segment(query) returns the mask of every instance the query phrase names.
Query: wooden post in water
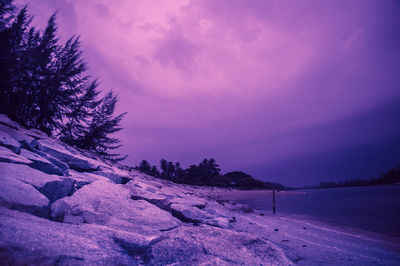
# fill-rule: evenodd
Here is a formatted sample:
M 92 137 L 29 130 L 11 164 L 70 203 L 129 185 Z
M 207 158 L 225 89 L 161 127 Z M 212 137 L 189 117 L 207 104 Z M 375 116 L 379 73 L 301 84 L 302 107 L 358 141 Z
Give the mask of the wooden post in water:
M 276 204 L 275 194 L 275 190 L 273 187 L 273 194 L 272 192 L 273 200 L 273 214 L 277 213 L 276 212 L 276 206 L 275 202 Z

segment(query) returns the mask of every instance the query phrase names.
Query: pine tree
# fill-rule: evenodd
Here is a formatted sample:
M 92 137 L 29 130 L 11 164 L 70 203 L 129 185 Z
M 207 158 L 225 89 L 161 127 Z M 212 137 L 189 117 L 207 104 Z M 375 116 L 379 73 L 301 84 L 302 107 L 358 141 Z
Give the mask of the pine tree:
M 121 130 L 120 123 L 126 113 L 123 113 L 117 116 L 114 115 L 117 99 L 113 92 L 109 92 L 102 98 L 101 103 L 96 109 L 93 117 L 84 135 L 82 148 L 94 152 L 105 159 L 115 162 L 123 160 L 127 157 L 120 157 L 120 154 L 110 153 L 110 150 L 116 149 L 120 147 L 120 140 L 108 136 L 111 134 Z
M 0 32 L 0 88 L 1 86 L 0 95 L 0 112 L 4 113 L 10 116 L 11 119 L 18 121 L 17 111 L 23 98 L 21 94 L 21 90 L 16 83 L 21 77 L 23 62 L 23 56 L 25 48 L 24 42 L 26 33 L 31 20 L 27 13 L 26 7 L 24 7 L 11 22 L 5 21 L 8 19 L 3 20 L 4 15 L 2 15 L 2 25 L 5 27 Z M 7 11 L 7 5 L 2 9 Z
M 0 0 L 0 31 L 4 30 L 8 25 L 12 18 L 14 14 L 16 9 L 12 2 L 14 1 L 12 0 Z
M 89 82 L 85 72 L 88 68 L 82 58 L 79 37 L 73 36 L 63 45 L 59 44 L 57 34 L 56 13 L 51 16 L 43 33 L 30 26 L 32 19 L 28 14 L 26 6 L 15 15 L 15 8 L 12 0 L 0 0 L 0 112 L 6 114 L 13 120 L 29 128 L 38 128 L 49 135 L 56 133 L 65 142 L 94 152 L 106 159 L 116 161 L 124 159 L 117 154 L 111 154 L 110 151 L 119 147 L 119 139 L 110 138 L 110 134 L 117 132 L 121 129 L 119 125 L 125 113 L 114 116 L 115 107 L 117 100 L 116 96 L 111 92 L 98 101 L 97 81 Z
M 81 84 L 88 78 L 83 75 L 87 68 L 81 57 L 79 38 L 73 37 L 68 40 L 64 46 L 57 45 L 58 40 L 56 37 L 57 26 L 55 22 L 55 13 L 49 20 L 45 31 L 42 37 L 37 51 L 38 61 L 38 82 L 39 86 L 38 91 L 37 107 L 32 112 L 36 120 L 34 126 L 49 134 L 54 130 L 62 127 L 62 119 L 70 110 L 76 99 L 76 95 L 81 93 Z
M 94 116 L 95 109 L 101 102 L 97 99 L 99 92 L 97 89 L 98 85 L 97 81 L 93 81 L 87 86 L 83 90 L 83 94 L 76 96 L 75 102 L 71 104 L 70 108 L 70 112 L 66 114 L 67 121 L 63 127 L 59 135 L 61 140 L 66 143 L 73 146 L 80 147 L 84 147 L 84 139 L 90 119 Z
M 142 160 L 142 161 L 137 168 L 137 170 L 138 170 L 144 173 L 149 174 L 151 171 L 151 167 L 150 163 L 146 160 Z

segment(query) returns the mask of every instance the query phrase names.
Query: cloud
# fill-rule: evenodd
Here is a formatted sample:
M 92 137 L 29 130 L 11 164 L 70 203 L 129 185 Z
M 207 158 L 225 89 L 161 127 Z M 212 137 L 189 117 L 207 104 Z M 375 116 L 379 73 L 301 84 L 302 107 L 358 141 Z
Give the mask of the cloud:
M 31 3 L 31 8 L 41 22 L 55 10 L 59 10 L 60 33 L 65 34 L 80 33 L 91 75 L 99 76 L 104 88 L 113 88 L 118 92 L 120 101 L 119 110 L 129 112 L 124 122 L 124 130 L 120 135 L 124 143 L 123 152 L 130 154 L 128 163 L 135 164 L 143 158 L 155 162 L 162 157 L 192 164 L 207 156 L 214 156 L 224 169 L 240 169 L 244 167 L 256 175 L 264 176 L 262 167 L 250 168 L 251 164 L 266 165 L 279 160 L 287 162 L 296 157 L 309 156 L 353 147 L 392 138 L 391 132 L 383 127 L 381 135 L 369 124 L 368 119 L 359 119 L 362 114 L 377 112 L 391 101 L 400 97 L 399 84 L 400 41 L 399 26 L 400 5 L 395 1 L 363 0 L 330 2 L 314 0 L 301 1 L 231 0 L 152 1 L 148 0 L 90 1 L 57 0 Z M 355 141 L 349 141 L 346 135 L 361 130 Z M 350 123 L 355 125 L 353 130 L 346 131 Z M 313 170 L 303 166 L 304 176 L 307 168 L 314 175 Z M 385 124 L 396 121 L 391 117 Z

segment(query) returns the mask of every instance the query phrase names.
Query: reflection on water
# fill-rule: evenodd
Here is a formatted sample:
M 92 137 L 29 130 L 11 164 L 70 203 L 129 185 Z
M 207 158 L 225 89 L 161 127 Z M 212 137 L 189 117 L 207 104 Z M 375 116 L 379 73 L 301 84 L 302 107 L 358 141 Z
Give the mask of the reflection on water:
M 361 187 L 345 188 L 319 189 L 285 192 L 281 192 L 277 193 L 276 205 L 277 213 L 296 215 L 305 215 L 321 221 L 353 226 L 367 230 L 400 236 L 400 185 L 392 185 L 388 186 Z M 232 199 L 244 204 L 248 204 L 252 209 L 261 210 L 272 211 L 272 195 L 270 192 L 250 191 L 232 197 Z

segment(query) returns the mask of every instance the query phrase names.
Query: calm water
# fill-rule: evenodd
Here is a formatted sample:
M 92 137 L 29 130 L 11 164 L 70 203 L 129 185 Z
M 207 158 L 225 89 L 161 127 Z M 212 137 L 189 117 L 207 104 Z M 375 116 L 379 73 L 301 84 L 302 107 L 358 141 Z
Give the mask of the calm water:
M 290 192 L 281 192 L 277 193 L 276 203 L 277 213 L 306 216 L 320 221 L 356 227 L 366 230 L 400 236 L 400 185 L 392 185 L 388 186 L 362 187 L 305 190 Z M 258 210 L 264 210 L 265 213 L 272 212 L 272 200 L 271 193 L 269 196 L 249 193 L 237 200 L 238 202 L 247 204 L 252 208 Z

